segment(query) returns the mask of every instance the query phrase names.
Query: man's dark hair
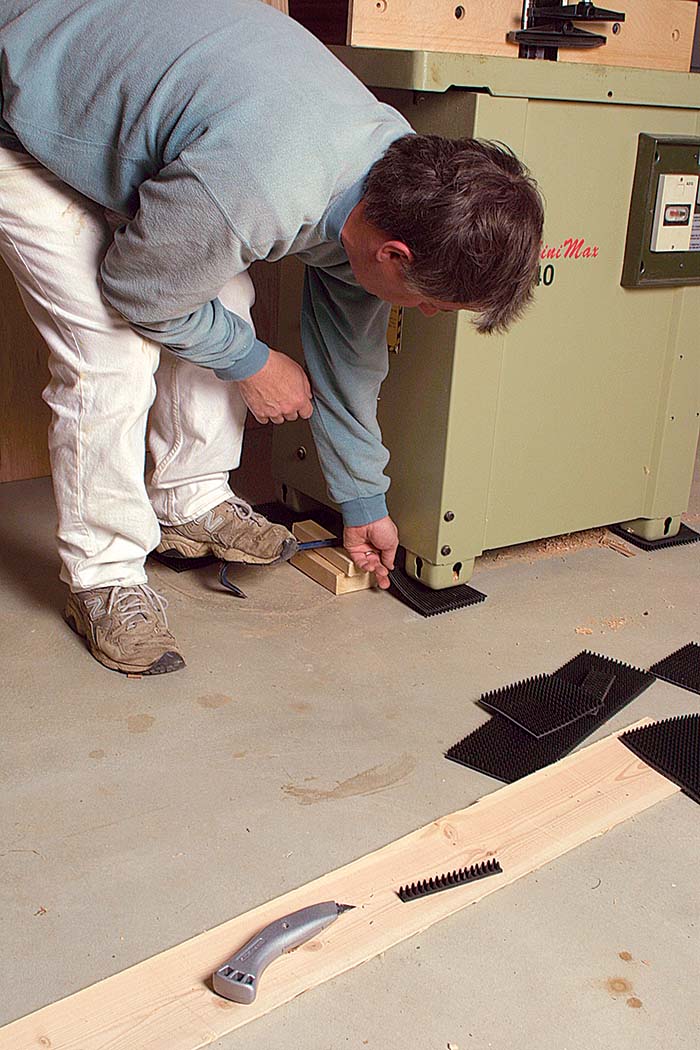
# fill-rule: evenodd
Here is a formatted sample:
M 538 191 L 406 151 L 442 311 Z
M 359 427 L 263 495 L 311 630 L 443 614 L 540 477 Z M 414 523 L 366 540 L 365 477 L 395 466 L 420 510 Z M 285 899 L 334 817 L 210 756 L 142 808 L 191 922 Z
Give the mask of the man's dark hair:
M 451 140 L 435 135 L 408 135 L 393 142 L 384 155 L 371 168 L 364 187 L 365 219 L 389 237 L 403 242 L 410 248 L 415 260 L 405 268 L 405 279 L 414 292 L 445 302 L 466 304 L 479 312 L 475 323 L 479 332 L 504 331 L 532 299 L 537 273 L 543 222 L 543 205 L 538 187 L 523 164 L 506 145 L 474 139 Z

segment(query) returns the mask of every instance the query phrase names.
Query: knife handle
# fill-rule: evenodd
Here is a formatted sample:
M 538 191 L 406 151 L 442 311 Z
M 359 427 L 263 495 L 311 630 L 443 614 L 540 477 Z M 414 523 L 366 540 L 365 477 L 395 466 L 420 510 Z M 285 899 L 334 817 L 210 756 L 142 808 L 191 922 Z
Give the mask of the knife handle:
M 327 901 L 304 908 L 272 922 L 250 940 L 213 974 L 212 983 L 214 991 L 228 999 L 243 1004 L 251 1004 L 256 998 L 258 981 L 266 967 L 281 955 L 292 950 L 316 936 L 338 917 L 339 910 L 335 901 Z

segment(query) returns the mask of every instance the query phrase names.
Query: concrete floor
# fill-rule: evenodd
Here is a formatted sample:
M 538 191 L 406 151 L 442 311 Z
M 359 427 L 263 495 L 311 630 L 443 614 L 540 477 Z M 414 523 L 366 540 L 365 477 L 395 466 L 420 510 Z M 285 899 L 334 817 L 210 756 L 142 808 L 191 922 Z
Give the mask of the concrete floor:
M 481 692 L 555 667 L 586 647 L 644 668 L 699 635 L 697 598 L 700 581 L 700 544 L 627 558 L 599 546 L 548 557 L 539 554 L 478 565 L 473 583 L 490 596 L 484 605 L 426 621 L 378 591 L 335 598 L 288 566 L 240 573 L 246 603 L 219 592 L 213 569 L 179 575 L 154 564 L 150 581 L 170 601 L 169 618 L 189 662 L 185 673 L 132 682 L 95 663 L 60 618 L 63 597 L 53 546 L 54 513 L 48 481 L 0 485 L 2 683 L 3 788 L 0 900 L 4 965 L 0 977 L 0 1023 L 5 1023 L 174 945 L 498 789 L 498 782 L 443 760 L 444 749 L 487 718 L 474 702 Z M 389 952 L 214 1044 L 219 1050 L 283 1048 L 381 1050 L 526 1050 L 695 1049 L 700 1015 L 693 973 L 698 973 L 698 807 L 680 794 Z M 698 709 L 698 697 L 659 681 L 596 735 L 602 736 L 645 715 L 662 717 Z M 687 520 L 700 528 L 700 478 Z

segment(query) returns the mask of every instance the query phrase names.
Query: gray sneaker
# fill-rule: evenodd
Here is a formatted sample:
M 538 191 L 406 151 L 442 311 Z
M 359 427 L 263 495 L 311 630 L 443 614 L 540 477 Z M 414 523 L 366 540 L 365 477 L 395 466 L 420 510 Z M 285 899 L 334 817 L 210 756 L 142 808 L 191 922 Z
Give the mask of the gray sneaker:
M 71 593 L 63 616 L 71 628 L 86 639 L 89 652 L 106 667 L 125 673 L 144 675 L 160 674 L 178 670 L 186 665 L 168 628 L 165 612 L 167 602 L 147 585 L 106 587 Z
M 160 553 L 173 553 L 189 558 L 213 555 L 227 562 L 267 565 L 288 560 L 296 553 L 298 546 L 294 536 L 284 526 L 270 522 L 263 516 L 254 512 L 251 506 L 243 500 L 234 496 L 190 522 L 180 525 L 161 525 L 161 541 L 155 550 Z

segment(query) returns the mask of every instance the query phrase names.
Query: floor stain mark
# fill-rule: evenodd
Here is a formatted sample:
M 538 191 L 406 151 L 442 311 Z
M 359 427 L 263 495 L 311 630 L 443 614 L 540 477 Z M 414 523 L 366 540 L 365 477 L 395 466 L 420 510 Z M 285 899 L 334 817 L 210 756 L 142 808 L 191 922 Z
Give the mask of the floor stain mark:
M 233 697 L 226 694 L 215 693 L 203 695 L 197 698 L 196 703 L 203 708 L 212 710 L 221 708 L 228 705 L 233 701 Z
M 634 990 L 630 982 L 624 978 L 620 977 L 611 977 L 606 980 L 605 985 L 606 988 L 611 995 L 616 997 L 623 994 L 628 995 Z
M 312 710 L 312 705 L 305 701 L 300 701 L 289 704 L 289 709 L 294 712 L 299 714 L 303 714 L 307 713 Z
M 155 721 L 153 716 L 146 714 L 138 714 L 129 716 L 127 723 L 127 728 L 130 733 L 142 733 L 146 732 L 151 728 Z
M 35 855 L 45 860 L 45 856 L 36 849 L 26 848 L 18 848 L 4 851 L 5 852 L 0 853 L 0 858 L 16 853 L 30 853 Z
M 405 780 L 416 768 L 416 760 L 414 756 L 404 753 L 393 762 L 383 766 L 379 765 L 363 771 L 343 781 L 336 782 L 336 786 L 327 790 L 316 788 L 301 787 L 294 784 L 283 785 L 282 791 L 302 805 L 311 805 L 322 801 L 337 800 L 359 795 L 370 795 Z

